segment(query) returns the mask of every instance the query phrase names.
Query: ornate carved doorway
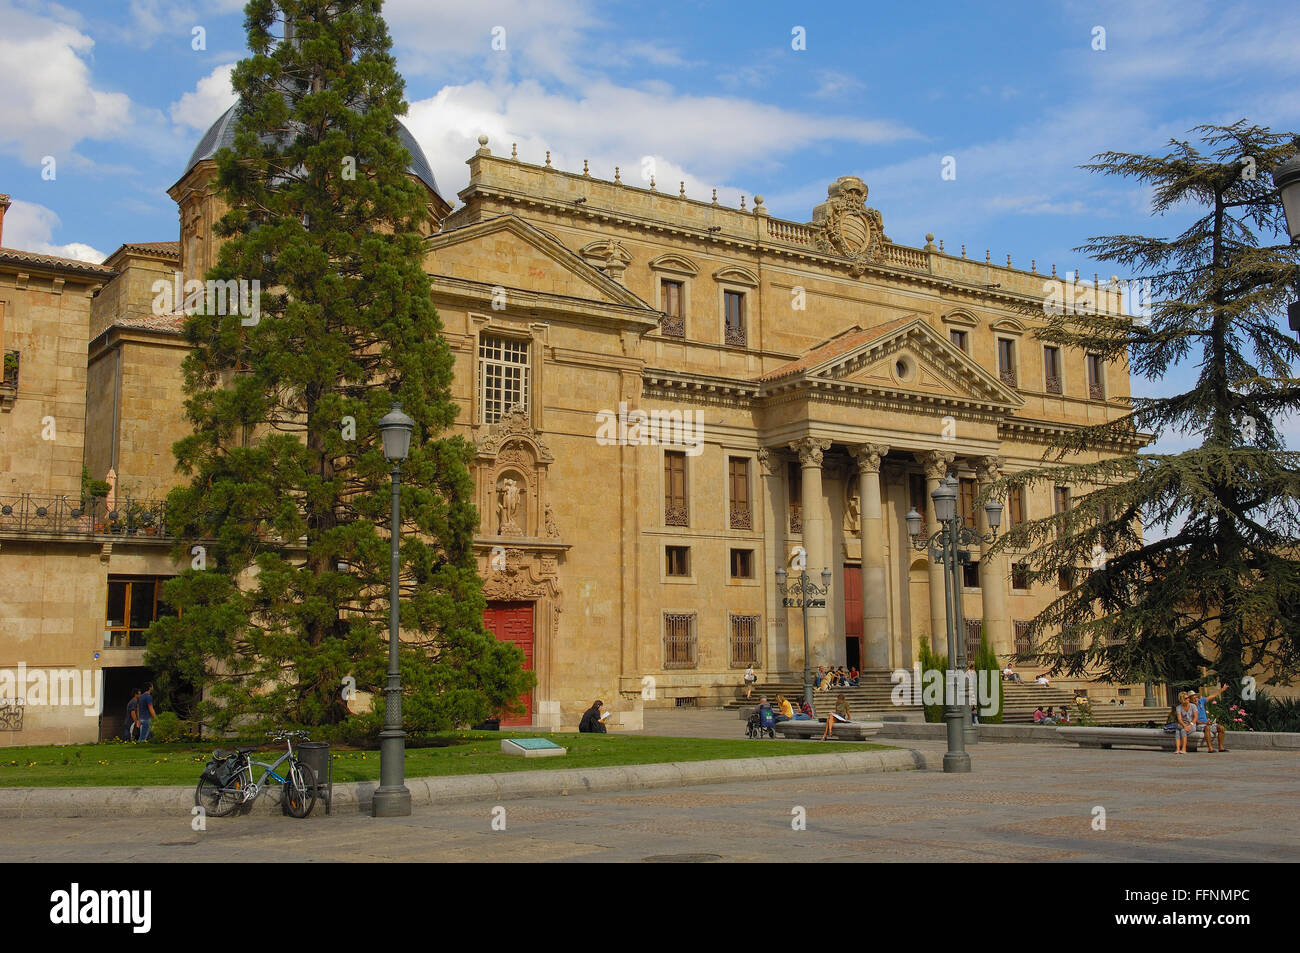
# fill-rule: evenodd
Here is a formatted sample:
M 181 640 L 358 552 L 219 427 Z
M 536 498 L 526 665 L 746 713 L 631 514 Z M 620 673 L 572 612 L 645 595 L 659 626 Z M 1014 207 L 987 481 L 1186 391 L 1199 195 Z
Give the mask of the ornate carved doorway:
M 524 669 L 530 671 L 534 669 L 533 653 L 534 645 L 534 632 L 533 628 L 534 606 L 533 602 L 488 602 L 485 612 L 485 625 L 499 641 L 512 642 L 524 652 Z M 526 707 L 521 715 L 501 719 L 502 726 L 528 726 L 533 724 L 533 692 L 520 697 Z

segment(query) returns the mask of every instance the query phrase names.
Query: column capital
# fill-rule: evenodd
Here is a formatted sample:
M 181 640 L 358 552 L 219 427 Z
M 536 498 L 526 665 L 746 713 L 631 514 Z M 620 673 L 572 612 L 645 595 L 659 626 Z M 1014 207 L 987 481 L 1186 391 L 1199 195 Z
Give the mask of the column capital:
M 955 458 L 955 454 L 936 450 L 915 452 L 915 457 L 922 465 L 927 478 L 933 480 L 942 480 L 947 476 L 949 469 Z
M 788 445 L 791 450 L 797 453 L 802 467 L 820 467 L 822 463 L 824 452 L 830 448 L 832 440 L 808 436 L 796 441 L 792 441 Z
M 1002 463 L 1001 457 L 994 455 L 987 455 L 975 459 L 977 479 L 982 483 L 992 483 L 999 479 Z
M 873 444 L 864 444 L 854 447 L 852 451 L 860 474 L 879 473 L 882 461 L 890 449 L 887 445 Z

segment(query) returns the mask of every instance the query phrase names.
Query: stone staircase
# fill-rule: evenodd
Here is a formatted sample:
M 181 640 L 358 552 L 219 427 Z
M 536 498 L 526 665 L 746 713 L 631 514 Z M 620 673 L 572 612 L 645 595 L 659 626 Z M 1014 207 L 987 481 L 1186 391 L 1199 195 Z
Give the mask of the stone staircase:
M 1074 692 L 1071 688 L 1041 686 L 1030 682 L 1018 683 L 1004 681 L 1004 711 L 1003 724 L 1032 724 L 1034 708 L 1040 706 L 1058 709 L 1063 706 L 1069 711 L 1072 720 L 1077 718 L 1077 709 L 1074 704 Z M 1168 709 L 1163 707 L 1144 708 L 1139 705 L 1119 707 L 1094 702 L 1091 711 L 1092 720 L 1099 726 L 1123 726 L 1142 727 L 1150 720 L 1162 725 Z
M 857 687 L 833 688 L 828 691 L 813 691 L 814 712 L 820 717 L 833 709 L 840 694 L 844 695 L 855 721 L 872 720 L 920 722 L 924 720 L 923 708 L 918 705 L 896 706 L 891 699 L 894 686 L 888 672 L 869 672 L 863 674 Z M 803 690 L 802 681 L 783 680 L 756 684 L 750 700 L 745 700 L 743 688 L 737 690 L 735 698 L 726 702 L 724 708 L 731 710 L 754 706 L 764 694 L 774 703 L 778 695 L 783 695 L 795 702 L 802 699 Z

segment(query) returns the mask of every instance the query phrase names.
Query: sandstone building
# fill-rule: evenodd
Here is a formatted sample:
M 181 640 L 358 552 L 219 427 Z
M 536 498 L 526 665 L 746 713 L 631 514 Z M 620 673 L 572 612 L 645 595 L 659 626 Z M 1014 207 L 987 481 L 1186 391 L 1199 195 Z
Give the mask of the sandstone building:
M 947 251 L 928 234 L 921 248 L 890 240 L 861 179 L 840 177 L 806 223 L 772 218 L 758 195 L 738 209 L 649 183 L 596 178 L 493 153 L 482 138 L 454 212 L 410 136 L 411 174 L 427 188 L 430 223 L 425 263 L 456 362 L 457 427 L 477 446 L 478 549 L 492 631 L 519 644 L 538 677 L 523 723 L 570 728 L 593 697 L 607 700 L 623 727 L 638 727 L 644 707 L 713 704 L 733 696 L 748 663 L 770 682 L 800 677 L 804 661 L 800 612 L 783 607 L 775 570 L 832 572 L 828 604 L 809 613 L 810 661 L 880 672 L 911 666 L 924 639 L 944 649 L 944 598 L 940 569 L 911 547 L 903 517 L 914 506 L 934 528 L 929 492 L 949 472 L 960 480 L 962 512 L 986 530 L 974 499 L 997 474 L 1038 465 L 1053 434 L 1122 415 L 1128 369 L 1040 343 L 1034 336 L 1049 276 Z M 157 586 L 175 571 L 159 501 L 175 483 L 170 445 L 184 433 L 180 369 L 184 348 L 176 318 L 153 316 L 150 286 L 161 277 L 201 278 L 215 257 L 214 153 L 232 134 L 232 110 L 210 129 L 170 194 L 180 208 L 180 241 L 124 244 L 99 266 L 0 248 L 0 340 L 19 368 L 0 390 L 0 565 L 7 583 L 0 597 L 0 663 L 103 671 L 104 719 L 46 706 L 0 712 L 0 742 L 83 741 L 117 729 L 128 683 L 143 678 L 143 631 L 161 611 Z M 982 625 L 1000 656 L 1029 648 L 1020 629 L 1059 589 L 1026 586 L 1010 558 L 980 558 L 964 574 L 963 603 L 974 643 Z M 1063 486 L 1006 501 L 1003 521 L 1042 517 L 1089 488 Z M 81 467 L 114 485 L 107 499 L 82 499 Z M 41 420 L 54 418 L 58 436 L 43 440 Z M 1088 685 L 1094 698 L 1130 688 Z

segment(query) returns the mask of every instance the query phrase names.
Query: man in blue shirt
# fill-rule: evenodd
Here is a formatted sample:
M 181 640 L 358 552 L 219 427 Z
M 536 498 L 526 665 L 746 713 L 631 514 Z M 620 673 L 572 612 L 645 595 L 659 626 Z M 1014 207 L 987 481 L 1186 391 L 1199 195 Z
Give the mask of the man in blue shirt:
M 154 709 L 152 692 L 154 688 L 153 683 L 148 683 L 139 699 L 138 709 L 141 726 L 139 740 L 143 742 L 148 740 L 152 721 L 156 714 Z
M 1215 752 L 1214 731 L 1217 727 L 1218 741 L 1218 751 L 1223 752 L 1229 750 L 1224 747 L 1224 726 L 1211 721 L 1208 716 L 1207 703 L 1222 695 L 1228 687 L 1224 683 L 1214 694 L 1203 696 L 1194 691 L 1190 693 L 1190 699 L 1197 709 L 1197 727 L 1203 729 L 1208 752 Z

